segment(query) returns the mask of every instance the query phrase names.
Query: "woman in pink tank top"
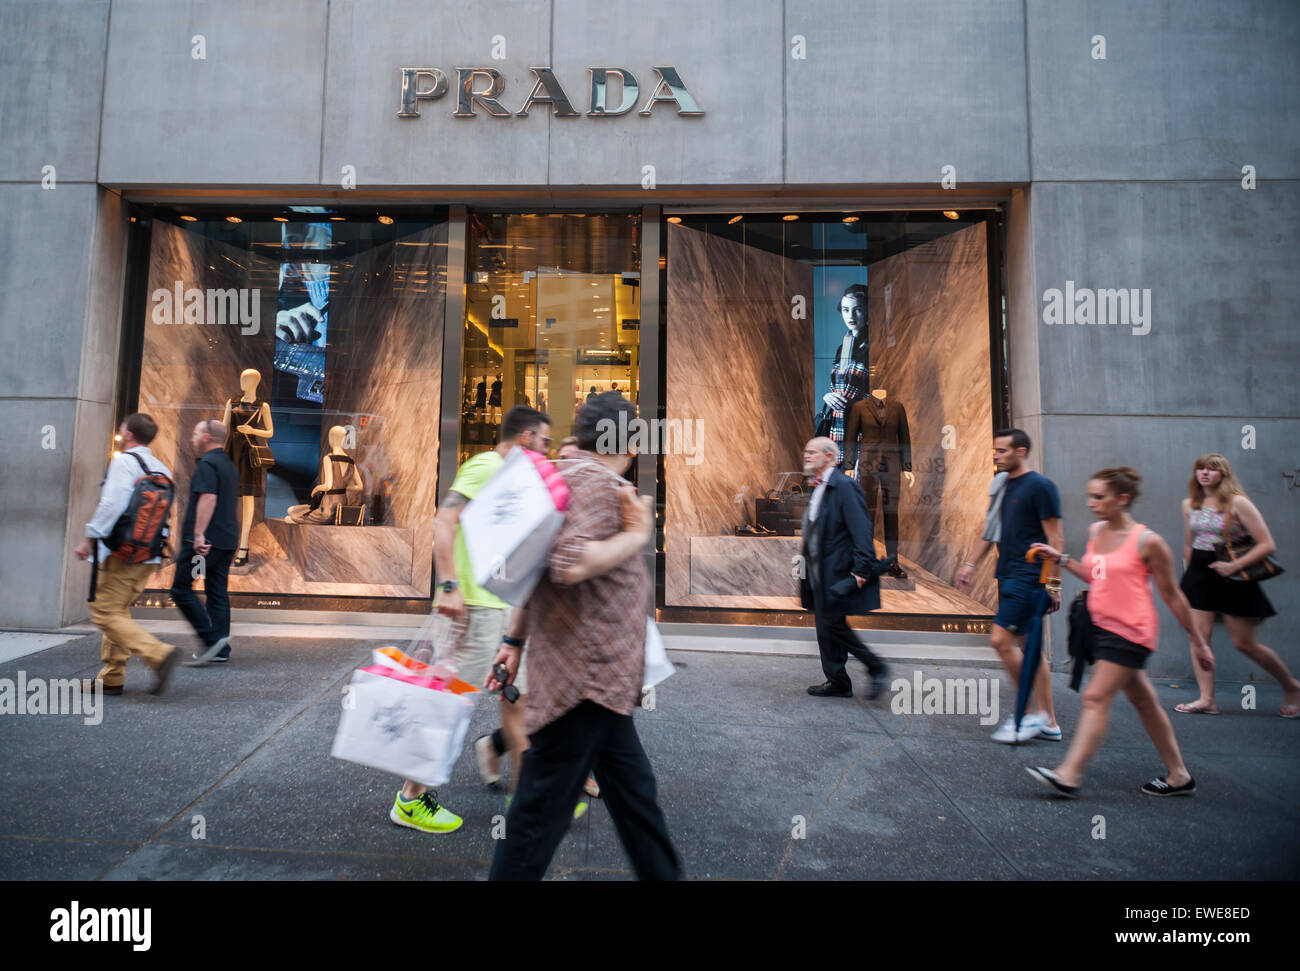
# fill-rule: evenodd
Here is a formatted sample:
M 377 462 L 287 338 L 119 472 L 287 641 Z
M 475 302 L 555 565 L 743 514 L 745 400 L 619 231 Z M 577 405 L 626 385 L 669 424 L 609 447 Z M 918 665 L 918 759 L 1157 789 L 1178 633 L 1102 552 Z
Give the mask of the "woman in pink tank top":
M 1212 664 L 1209 646 L 1194 630 L 1190 607 L 1174 578 L 1172 553 L 1160 536 L 1133 520 L 1128 510 L 1139 493 L 1140 476 L 1129 467 L 1098 471 L 1087 485 L 1088 506 L 1099 521 L 1092 526 L 1085 556 L 1077 561 L 1045 544 L 1033 545 L 1042 555 L 1054 557 L 1064 568 L 1089 585 L 1087 604 L 1092 622 L 1092 652 L 1097 665 L 1084 693 L 1080 722 L 1067 755 L 1055 770 L 1042 767 L 1028 768 L 1030 774 L 1059 794 L 1076 798 L 1086 768 L 1107 733 L 1110 706 L 1121 689 L 1130 700 L 1166 766 L 1167 775 L 1144 784 L 1141 792 L 1155 796 L 1191 795 L 1196 784 L 1184 765 L 1171 722 L 1143 668 L 1158 642 L 1158 618 L 1150 583 L 1153 579 L 1162 598 L 1191 637 L 1199 664 Z

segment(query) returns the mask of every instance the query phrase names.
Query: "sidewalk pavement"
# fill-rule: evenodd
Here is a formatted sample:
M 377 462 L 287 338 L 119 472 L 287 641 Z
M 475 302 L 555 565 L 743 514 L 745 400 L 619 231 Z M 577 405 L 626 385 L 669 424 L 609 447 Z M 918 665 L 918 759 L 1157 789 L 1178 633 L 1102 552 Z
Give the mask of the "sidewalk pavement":
M 1110 730 L 1077 802 L 1055 798 L 1025 773 L 1025 765 L 1055 765 L 1065 753 L 1061 743 L 995 744 L 977 715 L 895 714 L 888 693 L 875 703 L 859 697 L 868 685 L 865 669 L 850 660 L 854 699 L 814 699 L 804 689 L 823 679 L 815 658 L 669 651 L 679 672 L 656 690 L 654 710 L 637 712 L 637 726 L 658 780 L 660 800 L 689 878 L 746 880 L 1295 879 L 1300 876 L 1300 722 L 1279 719 L 1280 687 L 1256 684 L 1256 710 L 1241 710 L 1242 685 L 1220 685 L 1221 716 L 1170 714 L 1198 791 L 1192 798 L 1156 799 L 1140 794 L 1139 785 L 1164 771 L 1127 700 L 1116 699 Z M 469 743 L 496 724 L 495 702 L 479 702 L 460 763 L 439 798 L 466 822 L 454 835 L 430 835 L 396 827 L 387 818 L 399 780 L 385 773 L 329 757 L 343 687 L 377 642 L 236 635 L 231 664 L 177 670 L 165 695 L 148 695 L 152 674 L 138 660 L 129 661 L 125 695 L 105 698 L 102 724 L 71 715 L 0 715 L 0 879 L 249 880 L 485 879 L 492 855 L 494 817 L 505 814 L 504 795 L 480 784 Z M 606 807 L 598 799 L 564 838 L 548 874 L 551 879 L 631 879 Z M 98 667 L 98 633 L 30 643 L 34 654 L 0 644 L 0 679 L 92 677 Z M 991 670 L 898 662 L 893 678 L 984 678 Z M 1054 676 L 1057 710 L 1068 740 L 1078 720 L 1079 700 L 1063 674 Z M 1191 682 L 1156 682 L 1165 708 L 1195 696 Z M 1001 680 L 999 720 L 1014 703 L 1014 692 Z

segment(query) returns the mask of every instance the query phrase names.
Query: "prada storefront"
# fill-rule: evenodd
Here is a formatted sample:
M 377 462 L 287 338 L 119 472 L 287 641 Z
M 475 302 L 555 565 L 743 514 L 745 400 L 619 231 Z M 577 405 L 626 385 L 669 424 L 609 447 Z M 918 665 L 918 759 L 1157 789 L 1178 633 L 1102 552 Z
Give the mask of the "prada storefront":
M 501 211 L 400 205 L 386 207 L 133 205 L 119 409 L 148 411 L 161 425 L 152 451 L 175 471 L 180 495 L 188 491 L 190 429 L 202 418 L 222 418 L 232 427 L 240 478 L 241 551 L 229 578 L 233 607 L 427 613 L 432 595 L 432 522 L 460 461 L 497 444 L 503 412 L 526 403 L 549 413 L 557 446 L 590 395 L 615 390 L 636 401 L 648 427 L 636 472 L 641 491 L 657 495 L 656 596 L 661 620 L 804 626 L 798 600 L 799 529 L 809 495 L 801 469 L 801 446 L 817 431 L 837 439 L 874 515 L 877 554 L 898 563 L 882 580 L 883 609 L 863 626 L 973 633 L 986 630 L 996 590 L 987 562 L 970 590 L 957 591 L 951 578 L 983 524 L 988 478 L 984 451 L 957 445 L 985 439 L 1005 417 L 1000 210 L 718 210 Z M 138 606 L 166 608 L 171 566 L 157 574 Z

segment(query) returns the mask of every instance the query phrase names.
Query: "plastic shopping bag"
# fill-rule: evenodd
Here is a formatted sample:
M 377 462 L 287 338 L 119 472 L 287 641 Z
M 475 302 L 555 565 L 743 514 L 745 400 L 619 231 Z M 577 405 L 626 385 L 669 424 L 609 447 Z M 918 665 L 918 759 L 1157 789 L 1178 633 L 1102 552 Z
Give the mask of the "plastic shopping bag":
M 568 489 L 554 467 L 540 455 L 516 446 L 508 455 L 503 465 L 463 510 L 459 520 L 476 583 L 507 602 L 517 606 L 523 605 L 540 579 L 562 522 L 569 495 Z
M 648 690 L 675 673 L 675 668 L 667 656 L 661 635 L 652 617 L 647 617 L 647 625 L 645 651 L 645 669 L 643 679 L 643 690 Z
M 473 689 L 458 693 L 449 682 L 437 678 L 417 676 L 399 667 L 374 665 L 355 671 L 331 752 L 331 756 L 391 772 L 431 787 L 446 784 L 461 750 L 473 707 Z

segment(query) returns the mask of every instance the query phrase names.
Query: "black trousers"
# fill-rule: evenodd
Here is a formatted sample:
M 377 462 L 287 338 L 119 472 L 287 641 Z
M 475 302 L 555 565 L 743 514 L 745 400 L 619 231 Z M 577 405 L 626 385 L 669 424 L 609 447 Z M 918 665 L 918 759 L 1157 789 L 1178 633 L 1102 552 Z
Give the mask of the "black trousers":
M 591 701 L 585 701 L 530 737 L 530 748 L 524 753 L 521 772 L 506 821 L 505 838 L 498 841 L 489 880 L 541 880 L 570 823 L 586 777 L 593 770 L 623 846 L 640 880 L 675 880 L 681 877 L 681 866 L 657 802 L 655 779 L 630 715 L 620 715 Z
M 196 554 L 191 542 L 186 542 L 178 555 L 170 594 L 177 606 L 205 645 L 209 647 L 230 634 L 230 610 L 227 585 L 230 566 L 236 551 L 213 549 L 204 557 L 203 574 L 206 605 L 200 602 L 193 590 L 195 558 Z
M 826 680 L 846 689 L 851 689 L 851 682 L 846 669 L 847 657 L 851 655 L 864 663 L 873 675 L 886 668 L 884 662 L 860 641 L 843 614 L 828 614 L 818 587 L 813 587 L 814 612 L 819 650 Z
M 897 557 L 899 532 L 898 512 L 900 496 L 901 471 L 873 472 L 860 468 L 857 475 L 867 503 L 869 519 L 874 523 L 878 503 L 883 507 L 883 535 L 887 557 L 892 558 Z

